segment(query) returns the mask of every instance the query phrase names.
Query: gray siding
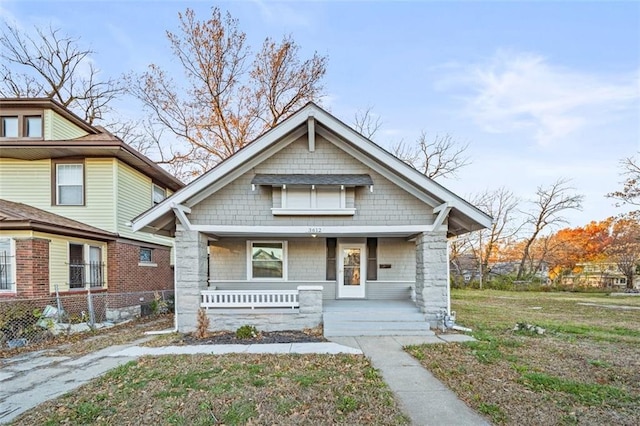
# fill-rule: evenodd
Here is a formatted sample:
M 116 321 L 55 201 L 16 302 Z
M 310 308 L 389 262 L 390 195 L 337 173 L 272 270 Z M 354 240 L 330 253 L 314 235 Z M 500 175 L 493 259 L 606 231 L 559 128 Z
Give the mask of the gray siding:
M 224 238 L 209 244 L 210 259 L 210 284 L 220 290 L 250 290 L 256 288 L 274 290 L 295 290 L 298 285 L 323 285 L 323 299 L 336 299 L 336 281 L 326 281 L 326 240 L 322 238 L 287 238 L 288 244 L 287 262 L 288 281 L 248 281 L 246 268 L 247 262 L 247 240 L 239 238 Z M 415 243 L 399 238 L 379 238 L 378 243 L 378 263 L 391 263 L 392 269 L 378 269 L 378 281 L 367 281 L 366 297 L 370 299 L 409 299 L 410 288 L 415 286 Z
M 416 272 L 415 251 L 416 247 L 415 242 L 408 241 L 398 238 L 378 238 L 378 264 L 391 264 L 391 269 L 378 269 L 378 281 L 415 281 Z
M 324 281 L 326 277 L 326 249 L 325 238 L 287 238 L 282 240 L 288 241 L 287 259 L 288 281 Z M 210 280 L 247 280 L 247 239 L 233 238 L 225 238 L 209 244 L 210 260 Z M 254 241 L 260 241 L 257 237 Z
M 189 218 L 195 224 L 243 225 L 318 226 L 378 225 L 376 226 L 431 224 L 434 218 L 430 207 L 372 170 L 331 143 L 320 137 L 316 137 L 316 150 L 310 153 L 304 136 L 209 197 L 193 207 Z M 270 211 L 280 194 L 272 194 L 271 187 L 259 186 L 252 192 L 251 180 L 256 173 L 315 173 L 319 174 L 366 173 L 372 177 L 374 184 L 373 193 L 363 186 L 354 190 L 354 205 L 357 210 L 354 216 L 340 217 L 317 216 L 313 217 L 299 217 L 273 216 Z M 350 196 L 346 205 L 351 205 Z M 275 207 L 279 206 L 280 201 L 276 201 Z

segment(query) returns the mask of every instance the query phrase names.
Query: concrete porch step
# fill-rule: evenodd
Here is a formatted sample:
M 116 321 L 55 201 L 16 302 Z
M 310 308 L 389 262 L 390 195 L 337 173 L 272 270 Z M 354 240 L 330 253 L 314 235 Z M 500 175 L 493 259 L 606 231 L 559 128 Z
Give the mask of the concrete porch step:
M 429 329 L 429 325 L 424 315 L 410 300 L 362 300 L 341 301 L 330 301 L 325 304 L 323 313 L 324 333 L 326 337 L 353 336 L 432 336 L 435 334 Z
M 373 312 L 369 311 L 351 312 L 324 312 L 323 315 L 325 322 L 342 321 L 352 321 L 356 322 L 365 321 L 396 322 L 426 321 L 424 315 L 418 311 L 413 312 L 409 312 L 405 311 L 395 311 Z
M 370 329 L 356 328 L 351 328 L 343 327 L 345 328 L 327 329 L 325 328 L 324 333 L 325 337 L 336 337 L 359 336 L 435 336 L 434 332 L 426 328 L 418 329 L 387 329 L 383 330 L 368 328 Z

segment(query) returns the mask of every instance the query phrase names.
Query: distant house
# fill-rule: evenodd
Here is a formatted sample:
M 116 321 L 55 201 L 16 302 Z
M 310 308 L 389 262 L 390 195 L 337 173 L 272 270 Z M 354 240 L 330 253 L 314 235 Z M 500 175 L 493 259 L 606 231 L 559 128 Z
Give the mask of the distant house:
M 60 104 L 50 99 L 0 99 L 0 296 L 17 298 L 47 296 L 55 292 L 76 294 L 89 289 L 95 292 L 125 293 L 173 289 L 173 274 L 170 257 L 172 238 L 147 234 L 134 234 L 128 224 L 134 217 L 183 187 L 181 182 L 118 138 L 102 128 L 89 125 Z
M 616 263 L 610 262 L 586 262 L 584 263 L 578 263 L 571 274 L 561 277 L 561 283 L 566 286 L 580 287 L 621 288 L 623 289 L 627 287 L 627 279 L 624 274 L 620 271 Z
M 280 312 L 269 317 L 254 315 L 254 323 L 262 328 L 299 328 L 317 325 L 322 319 L 323 301 L 387 301 L 398 299 L 408 301 L 414 291 L 416 304 L 434 326 L 439 313 L 448 309 L 448 238 L 489 226 L 491 218 L 453 193 L 404 163 L 314 104 L 308 104 L 293 115 L 181 190 L 133 220 L 133 229 L 176 237 L 176 307 L 178 328 L 182 331 L 194 330 L 199 307 L 256 307 L 252 304 L 284 306 L 288 301 L 283 298 L 299 291 L 299 312 L 290 314 Z M 226 312 L 210 310 L 213 327 L 222 327 Z M 242 316 L 242 323 L 250 323 L 251 316 Z

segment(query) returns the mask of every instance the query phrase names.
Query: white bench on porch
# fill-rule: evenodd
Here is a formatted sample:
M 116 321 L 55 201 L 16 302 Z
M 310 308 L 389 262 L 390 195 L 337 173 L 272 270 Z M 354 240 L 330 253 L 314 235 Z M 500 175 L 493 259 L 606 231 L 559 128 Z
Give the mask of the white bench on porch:
M 201 307 L 207 309 L 263 308 L 288 308 L 295 309 L 300 307 L 298 290 L 203 290 L 201 293 Z

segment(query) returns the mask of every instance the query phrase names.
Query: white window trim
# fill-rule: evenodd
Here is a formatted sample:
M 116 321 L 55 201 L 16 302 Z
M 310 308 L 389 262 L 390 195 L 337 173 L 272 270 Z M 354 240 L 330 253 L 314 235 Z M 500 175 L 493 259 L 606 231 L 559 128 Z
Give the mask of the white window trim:
M 85 166 L 84 162 L 71 162 L 67 163 L 66 162 L 62 163 L 55 163 L 55 206 L 85 206 Z M 81 185 L 82 189 L 81 194 L 81 202 L 78 204 L 62 204 L 60 201 L 60 195 L 59 172 L 59 167 L 65 165 L 78 165 L 82 167 L 82 178 Z
M 311 204 L 310 208 L 306 209 L 302 208 L 287 208 L 287 188 L 284 184 L 281 189 L 281 207 L 271 209 L 273 215 L 324 215 L 343 216 L 354 215 L 357 209 L 353 208 L 346 208 L 346 191 L 344 186 L 341 186 L 340 191 L 340 207 L 327 209 L 317 205 L 317 197 L 316 186 L 312 185 L 309 189 L 310 190 Z
M 9 255 L 11 258 L 10 263 L 11 261 L 11 275 L 10 279 L 12 283 L 11 287 L 8 289 L 0 289 L 0 294 L 12 294 L 18 292 L 16 287 L 17 283 L 17 261 L 16 254 L 15 239 L 8 237 L 9 243 Z
M 247 280 L 252 281 L 288 281 L 288 241 L 282 240 L 248 240 L 247 243 L 247 251 L 246 249 L 247 257 L 246 267 L 247 273 Z M 283 248 L 283 278 L 276 278 L 272 277 L 266 278 L 252 277 L 252 251 L 253 243 L 281 243 Z

